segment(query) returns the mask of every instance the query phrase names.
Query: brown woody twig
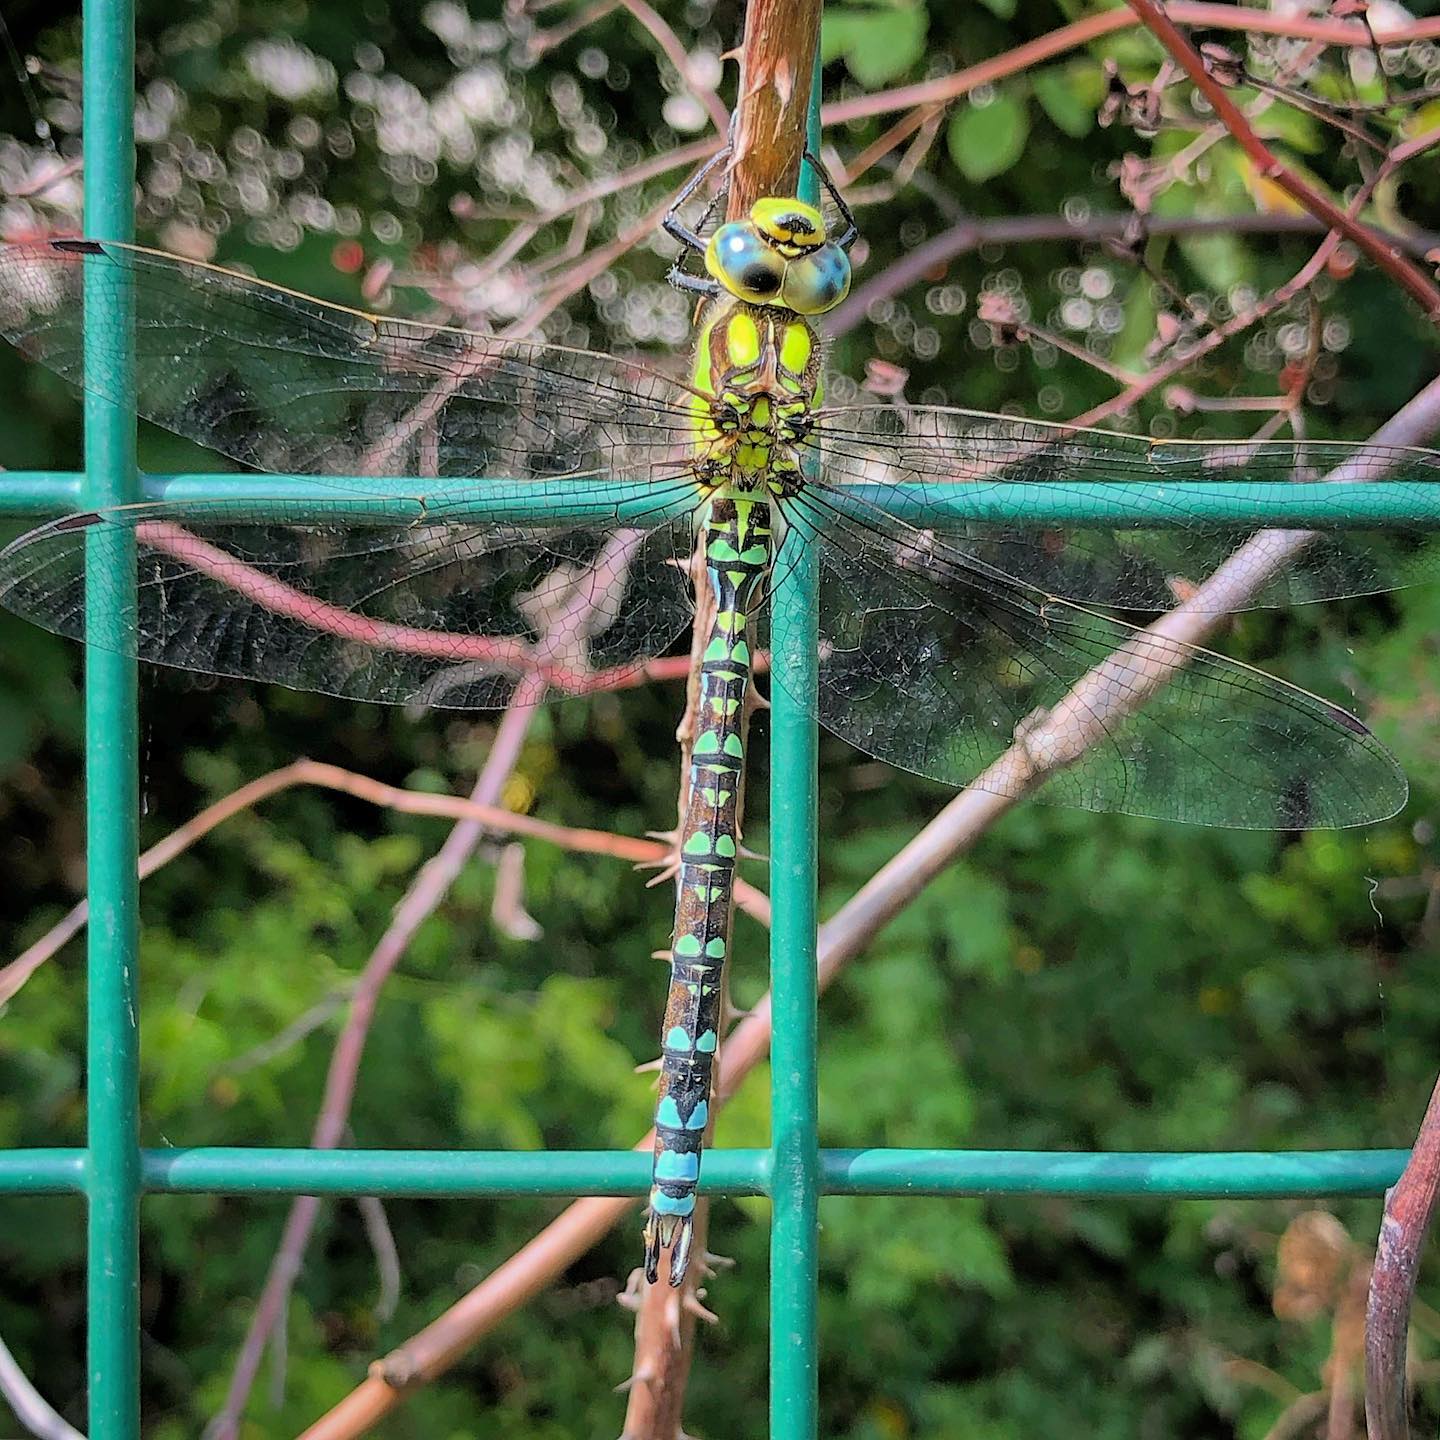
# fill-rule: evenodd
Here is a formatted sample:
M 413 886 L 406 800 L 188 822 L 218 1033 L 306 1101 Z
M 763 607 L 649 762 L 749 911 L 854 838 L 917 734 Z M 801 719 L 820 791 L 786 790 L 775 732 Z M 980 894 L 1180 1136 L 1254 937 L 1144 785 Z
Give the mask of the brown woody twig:
M 1418 1267 L 1434 1215 L 1440 1182 L 1440 1081 L 1436 1082 L 1405 1170 L 1386 1196 L 1368 1299 L 1365 1342 L 1366 1370 L 1366 1419 L 1368 1440 L 1406 1440 L 1409 1434 L 1407 1376 L 1408 1330 Z
M 795 193 L 805 141 L 807 111 L 820 24 L 820 0 L 750 0 L 742 45 L 741 78 L 727 205 L 728 219 L 742 219 L 758 196 Z M 674 1440 L 682 1434 L 682 1412 L 694 1350 L 697 1319 L 703 1312 L 697 1291 L 705 1265 L 693 1263 L 679 1295 L 664 1285 L 641 1286 L 636 1302 L 635 1347 L 622 1440 Z M 708 1212 L 692 1241 L 698 1262 L 705 1254 Z M 681 765 L 682 815 L 689 799 L 683 794 L 689 775 L 688 748 Z M 696 676 L 704 630 L 698 622 L 695 628 Z M 709 586 L 702 570 L 696 569 L 696 584 Z M 723 1068 L 728 1036 L 716 1061 Z

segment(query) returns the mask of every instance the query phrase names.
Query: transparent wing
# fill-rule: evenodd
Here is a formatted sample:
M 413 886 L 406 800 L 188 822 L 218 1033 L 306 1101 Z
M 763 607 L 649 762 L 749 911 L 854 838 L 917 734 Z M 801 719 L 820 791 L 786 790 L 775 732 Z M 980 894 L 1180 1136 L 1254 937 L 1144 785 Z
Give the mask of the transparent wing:
M 1386 479 L 1417 487 L 1415 504 L 1440 521 L 1440 452 L 1401 447 L 1333 442 L 1154 442 L 1146 438 L 938 407 L 875 405 L 820 411 L 812 438 L 822 451 L 825 478 L 830 485 L 872 487 L 920 525 L 935 530 L 953 548 L 1051 594 L 1086 603 L 1157 612 L 1167 610 L 1254 534 L 1254 528 L 1214 522 L 1215 500 L 1230 496 L 1281 505 L 1294 481 Z M 1440 575 L 1440 547 L 1429 534 L 1351 528 L 1319 534 L 1280 569 L 1272 562 L 1285 543 L 1271 535 L 1249 546 L 1238 565 L 1253 568 L 1255 582 L 1243 606 L 1279 605 L 1387 590 Z M 1168 529 L 990 525 L 978 522 L 990 486 L 1016 482 L 1048 485 L 1087 499 L 1108 482 L 1204 484 L 1208 503 L 1202 507 L 1173 489 L 1163 499 L 1175 520 Z
M 84 362 L 86 279 L 101 314 L 131 318 L 137 407 L 141 416 L 247 466 L 280 474 L 499 478 L 517 480 L 594 474 L 620 481 L 676 474 L 685 467 L 689 396 L 684 387 L 641 364 L 609 356 L 380 317 L 327 304 L 238 274 L 140 248 L 85 241 L 56 241 L 0 248 L 0 335 L 76 385 L 106 392 L 106 370 L 118 371 L 123 352 L 98 349 L 88 374 Z
M 525 674 L 572 693 L 621 680 L 626 669 L 667 647 L 689 619 L 684 571 L 671 562 L 689 554 L 689 520 L 670 518 L 647 532 L 645 510 L 674 512 L 687 493 L 688 392 L 654 371 L 617 358 L 371 316 L 158 252 L 86 241 L 59 241 L 0 249 L 0 334 L 74 384 L 104 393 L 125 352 L 95 344 L 86 369 L 86 302 L 131 333 L 136 409 L 148 419 L 245 465 L 280 474 L 414 476 L 414 523 L 393 524 L 398 499 L 334 483 L 333 515 L 315 501 L 301 524 L 275 519 L 275 508 L 296 499 L 278 482 L 270 510 L 259 500 L 137 506 L 65 518 L 25 536 L 0 555 L 0 601 L 43 627 L 187 670 L 250 677 L 357 699 L 481 708 L 504 704 Z M 601 499 L 587 506 L 594 523 L 551 528 L 446 521 L 447 505 L 465 494 L 446 477 L 486 477 L 489 498 L 513 501 L 511 512 L 545 504 L 548 478 L 633 481 L 624 514 Z M 133 546 L 138 554 L 138 608 L 116 629 L 83 633 L 83 558 Z
M 1393 758 L 1358 720 L 1336 706 L 1218 655 L 1131 627 L 1031 589 L 840 490 L 815 487 L 782 504 L 788 529 L 783 545 L 812 545 L 819 564 L 821 649 L 818 687 L 810 693 L 783 669 L 775 677 L 828 728 L 875 757 L 955 786 L 974 784 L 999 795 L 1021 795 L 1032 782 L 1026 752 L 1040 769 L 1063 764 L 1040 795 L 1075 807 L 1239 828 L 1280 829 L 1367 823 L 1393 814 L 1406 799 L 1406 783 Z
M 263 680 L 352 699 L 473 709 L 503 705 L 527 676 L 561 692 L 580 693 L 624 684 L 644 659 L 665 650 L 690 620 L 690 600 L 684 565 L 691 543 L 691 520 L 683 516 L 650 528 L 602 524 L 564 529 L 501 524 L 470 526 L 422 516 L 408 526 L 365 524 L 363 503 L 347 502 L 344 521 L 277 524 L 273 504 L 215 501 L 188 505 L 144 504 L 66 517 L 28 533 L 0 553 L 0 603 L 52 631 L 180 669 Z M 85 558 L 123 558 L 132 544 L 138 556 L 136 605 L 127 611 L 124 596 L 109 597 L 121 617 L 115 627 L 85 631 Z

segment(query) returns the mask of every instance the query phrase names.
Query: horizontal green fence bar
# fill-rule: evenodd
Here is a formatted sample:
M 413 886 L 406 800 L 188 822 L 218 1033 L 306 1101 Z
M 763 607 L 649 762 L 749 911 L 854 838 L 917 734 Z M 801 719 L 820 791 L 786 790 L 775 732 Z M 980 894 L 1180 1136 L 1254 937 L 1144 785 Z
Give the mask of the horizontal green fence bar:
M 0 1151 L 0 1195 L 37 1195 L 83 1193 L 85 1189 L 87 1163 L 84 1149 L 33 1148 Z
M 1400 480 L 1289 483 L 1104 481 L 1084 482 L 936 482 L 925 486 L 856 484 L 833 487 L 836 495 L 874 504 L 916 525 L 999 524 L 1181 528 L 1199 525 L 1303 528 L 1440 528 L 1440 481 Z M 243 519 L 408 525 L 428 518 L 463 523 L 527 521 L 536 524 L 569 525 L 616 517 L 636 526 L 658 524 L 694 508 L 694 492 L 680 484 L 551 480 L 523 483 L 482 480 L 425 481 L 423 503 L 415 479 L 189 473 L 145 476 L 145 495 L 179 504 L 224 501 L 243 507 Z M 0 475 L 0 515 L 37 516 L 75 509 L 79 478 L 65 472 L 7 472 Z
M 1206 1197 L 1324 1197 L 1381 1195 L 1399 1176 L 1410 1152 L 1401 1149 L 1262 1152 L 1059 1152 L 871 1149 L 821 1151 L 822 1190 L 829 1195 L 990 1195 Z M 303 1148 L 198 1147 L 143 1151 L 143 1185 L 151 1193 L 310 1194 L 457 1197 L 643 1195 L 650 1183 L 649 1153 L 596 1151 L 505 1152 L 343 1150 L 319 1151 Z M 82 1193 L 86 1185 L 85 1151 L 36 1148 L 0 1152 L 0 1195 Z M 768 1150 L 707 1150 L 703 1188 L 710 1194 L 757 1195 L 767 1191 Z
M 826 1194 L 875 1195 L 913 1194 L 934 1195 L 1150 1196 L 1165 1198 L 1366 1196 L 1382 1194 L 1401 1174 L 1410 1152 L 1402 1149 L 1256 1152 L 1073 1152 L 862 1149 L 822 1151 L 823 1188 Z
M 83 477 L 79 472 L 37 472 L 12 470 L 0 472 L 0 514 L 22 517 L 38 517 L 67 512 L 79 507 Z

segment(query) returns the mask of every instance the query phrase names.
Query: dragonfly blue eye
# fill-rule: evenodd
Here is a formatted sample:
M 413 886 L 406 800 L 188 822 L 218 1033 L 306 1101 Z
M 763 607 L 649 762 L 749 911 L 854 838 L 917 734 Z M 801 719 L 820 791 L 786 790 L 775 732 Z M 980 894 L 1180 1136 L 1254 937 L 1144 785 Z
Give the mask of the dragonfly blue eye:
M 783 305 L 802 315 L 817 315 L 833 309 L 848 293 L 851 281 L 851 266 L 848 257 L 836 244 L 826 244 L 813 253 L 791 261 L 786 268 L 781 295 Z
M 706 270 L 732 294 L 750 303 L 768 304 L 778 296 L 785 281 L 786 262 L 748 222 L 731 222 L 720 227 L 711 238 L 705 252 Z

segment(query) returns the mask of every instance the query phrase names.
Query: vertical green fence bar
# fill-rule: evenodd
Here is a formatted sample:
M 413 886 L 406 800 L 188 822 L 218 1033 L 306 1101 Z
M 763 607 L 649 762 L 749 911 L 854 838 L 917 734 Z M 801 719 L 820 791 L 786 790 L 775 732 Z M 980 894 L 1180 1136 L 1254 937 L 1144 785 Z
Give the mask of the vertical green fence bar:
M 114 644 L 135 604 L 134 543 L 99 534 L 86 540 L 87 645 L 85 676 L 88 928 L 87 1125 L 89 1440 L 135 1440 L 139 1433 L 138 1207 L 140 1191 L 137 1110 L 138 1030 L 137 986 L 138 692 L 135 663 Z M 85 0 L 83 11 L 85 231 L 95 237 L 128 241 L 133 234 L 133 9 L 129 0 Z M 135 426 L 130 406 L 114 402 L 130 394 L 130 324 L 123 298 L 94 271 L 85 278 L 85 503 L 94 507 L 136 499 Z
M 816 723 L 797 697 L 816 693 L 818 574 L 811 549 L 787 544 L 772 607 L 772 664 L 785 683 L 772 685 L 771 870 L 773 907 L 771 953 L 773 1024 L 771 1076 L 773 1209 L 771 1239 L 770 1394 L 770 1440 L 814 1440 L 818 1430 L 817 1241 L 820 1180 L 817 1101 L 816 852 L 818 746 Z M 808 112 L 807 142 L 812 153 L 819 153 L 820 64 L 818 50 Z M 818 204 L 819 186 L 809 164 L 802 166 L 800 197 Z

